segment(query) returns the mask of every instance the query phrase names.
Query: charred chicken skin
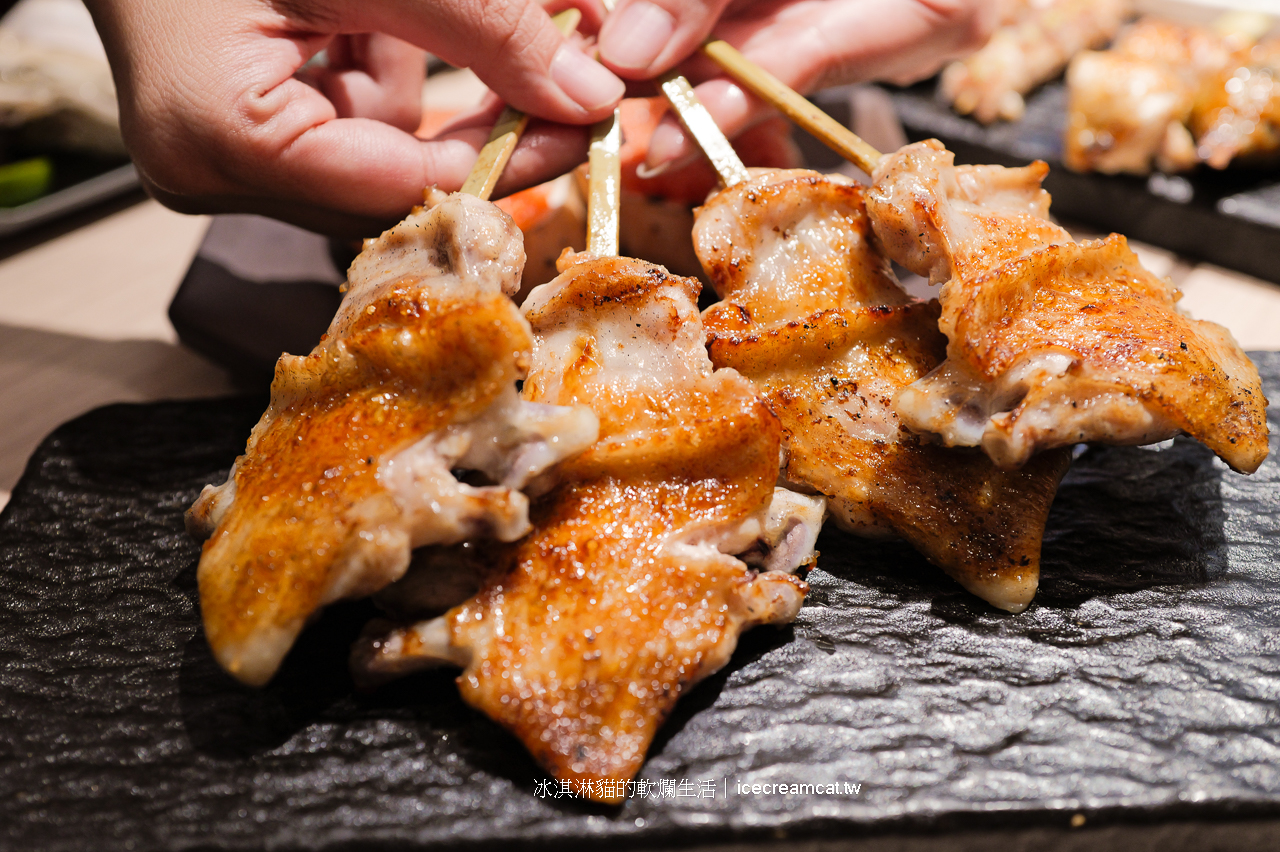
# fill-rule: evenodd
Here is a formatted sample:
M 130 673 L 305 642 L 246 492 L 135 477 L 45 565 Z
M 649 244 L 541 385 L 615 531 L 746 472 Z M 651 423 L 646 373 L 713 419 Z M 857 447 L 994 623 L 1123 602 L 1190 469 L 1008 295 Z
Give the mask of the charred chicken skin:
M 880 160 L 868 198 L 870 220 L 891 258 L 942 286 L 940 327 L 948 340 L 946 362 L 896 395 L 895 409 L 914 431 L 936 435 L 949 446 L 981 446 L 999 466 L 1019 468 L 1041 450 L 1088 441 L 1122 444 L 1152 443 L 1184 432 L 1202 442 L 1238 472 L 1254 472 L 1268 453 L 1266 404 L 1257 370 L 1225 328 L 1178 313 L 1173 285 L 1145 271 L 1121 235 L 1079 244 L 1048 219 L 1049 195 L 1039 186 L 1048 169 L 1042 162 L 1019 170 L 992 166 L 954 166 L 953 155 L 934 140 L 908 146 Z
M 518 229 L 497 207 L 469 196 L 432 194 L 428 205 L 365 247 L 350 269 L 349 290 L 323 341 L 306 357 L 283 355 L 277 366 L 270 403 L 224 486 L 208 486 L 188 514 L 188 529 L 206 540 L 197 574 L 206 635 L 215 656 L 228 673 L 255 686 L 268 681 L 309 617 L 335 599 L 368 595 L 398 578 L 407 569 L 411 548 L 487 535 L 510 541 L 528 532 L 527 498 L 517 489 L 558 460 L 594 442 L 597 421 L 590 411 L 521 402 L 515 390 L 533 341 L 529 327 L 504 292 L 515 292 L 524 258 Z M 478 470 L 493 484 L 474 486 L 457 481 L 452 470 Z
M 536 335 L 532 366 L 523 392 L 526 399 L 561 405 L 589 404 L 600 418 L 600 440 L 580 456 L 560 464 L 561 484 L 534 504 L 532 534 L 496 557 L 503 561 L 478 594 L 436 619 L 402 627 L 375 625 L 352 654 L 356 678 L 371 682 L 444 661 L 464 667 L 459 683 L 465 699 L 512 731 L 547 769 L 593 799 L 620 801 L 655 733 L 682 693 L 727 662 L 741 632 L 754 625 L 794 619 L 807 587 L 792 571 L 811 560 L 825 501 L 775 488 L 781 426 L 747 381 L 730 370 L 711 372 L 695 303 L 699 284 L 638 260 L 580 257 L 556 279 L 533 292 L 523 308 Z
M 698 213 L 694 245 L 721 299 L 704 316 L 712 362 L 718 367 L 732 367 L 752 380 L 783 425 L 784 479 L 828 496 L 833 517 L 844 528 L 861 535 L 902 537 L 968 589 L 998 607 L 1017 612 L 1027 607 L 1037 587 L 1041 540 L 1049 508 L 1069 458 L 1063 453 L 1048 454 L 1021 471 L 1000 471 L 981 453 L 926 444 L 903 427 L 891 404 L 896 393 L 936 367 L 944 357 L 945 340 L 937 329 L 938 303 L 912 300 L 901 288 L 875 245 L 860 186 L 810 171 L 756 172 L 751 180 L 715 195 Z

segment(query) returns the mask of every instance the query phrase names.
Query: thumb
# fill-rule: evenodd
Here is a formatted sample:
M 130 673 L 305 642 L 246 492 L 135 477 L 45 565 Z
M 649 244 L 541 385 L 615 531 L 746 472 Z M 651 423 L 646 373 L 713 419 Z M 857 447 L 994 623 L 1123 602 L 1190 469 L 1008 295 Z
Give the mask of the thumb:
M 729 0 L 620 0 L 606 19 L 599 36 L 599 50 L 601 61 L 615 72 L 629 79 L 648 79 L 666 71 L 693 53 L 708 36 Z

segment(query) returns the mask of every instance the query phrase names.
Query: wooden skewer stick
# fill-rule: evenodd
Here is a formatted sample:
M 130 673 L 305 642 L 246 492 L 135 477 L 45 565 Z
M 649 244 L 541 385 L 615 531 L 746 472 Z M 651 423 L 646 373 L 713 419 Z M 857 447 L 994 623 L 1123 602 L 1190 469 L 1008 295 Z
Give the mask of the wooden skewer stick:
M 793 121 L 868 174 L 872 174 L 882 155 L 877 150 L 795 91 L 747 58 L 726 42 L 717 39 L 704 45 L 702 50 L 735 79 L 761 98 L 775 106 Z
M 684 127 L 697 142 L 712 164 L 725 186 L 730 187 L 750 179 L 747 170 L 730 143 L 704 106 L 697 98 L 688 80 L 676 72 L 670 72 L 658 78 L 660 87 Z
M 670 71 L 656 79 L 660 88 L 684 127 L 692 135 L 712 164 L 725 186 L 729 187 L 749 179 L 749 174 L 729 142 L 705 108 L 697 98 L 689 81 L 676 71 Z M 616 0 L 602 0 L 607 12 L 613 12 Z
M 529 116 L 508 106 L 501 113 L 471 172 L 460 191 L 488 200 L 529 122 Z M 576 8 L 570 8 L 553 16 L 552 21 L 563 34 L 567 35 L 576 29 L 581 19 L 581 12 Z
M 593 126 L 589 155 L 589 168 L 587 214 L 587 253 L 598 257 L 615 256 L 619 253 L 619 243 L 621 171 L 621 124 L 617 110 L 612 116 Z
M 586 251 L 595 256 L 616 256 L 619 252 L 620 209 L 621 203 L 621 123 L 619 110 L 615 110 L 612 116 L 596 124 L 592 130 L 588 164 L 587 233 Z M 603 0 L 607 12 L 613 12 L 615 0 Z
M 499 117 L 471 172 L 461 188 L 461 192 L 473 195 L 485 200 L 489 199 L 521 136 L 529 123 L 529 116 L 510 107 L 505 107 Z

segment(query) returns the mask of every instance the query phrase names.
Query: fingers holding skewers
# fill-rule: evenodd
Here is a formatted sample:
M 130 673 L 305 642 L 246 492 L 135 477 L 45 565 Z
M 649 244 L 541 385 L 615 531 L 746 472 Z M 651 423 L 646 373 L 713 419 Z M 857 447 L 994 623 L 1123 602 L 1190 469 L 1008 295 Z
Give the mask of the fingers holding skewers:
M 651 79 L 669 70 L 695 52 L 700 44 L 709 36 L 721 15 L 730 4 L 730 0 L 700 0 L 696 3 L 671 0 L 605 0 L 605 5 L 612 8 L 599 33 L 600 58 L 606 65 L 627 79 Z
M 695 93 L 731 140 L 775 113 L 770 107 L 728 79 L 711 61 L 694 53 L 700 41 L 689 34 L 703 32 L 734 45 L 748 58 L 797 91 L 808 92 L 829 86 L 871 80 L 910 81 L 932 74 L 947 60 L 980 46 L 994 26 L 995 4 L 964 0 L 919 3 L 914 0 L 806 0 L 802 2 L 734 2 L 715 20 L 725 4 L 714 2 L 662 4 L 678 18 L 671 38 L 679 50 L 665 49 L 642 72 L 632 69 L 632 49 L 622 47 L 623 21 L 642 17 L 633 8 L 651 6 L 646 0 L 621 0 L 600 34 L 600 61 L 624 78 L 659 75 L 687 55 L 691 58 L 681 66 L 697 84 Z M 696 156 L 696 143 L 673 118 L 656 130 L 646 166 L 651 172 L 670 162 L 676 168 Z
M 184 212 L 257 212 L 335 233 L 368 234 L 403 216 L 428 184 L 457 190 L 485 140 L 484 132 L 459 133 L 424 142 L 413 135 L 425 50 L 473 71 L 508 104 L 561 125 L 586 125 L 610 113 L 624 93 L 624 83 L 557 30 L 546 10 L 533 0 L 290 0 L 217 0 L 192 6 L 171 0 L 140 0 L 124 3 L 89 0 L 110 59 L 120 96 L 122 131 L 148 190 L 165 203 Z M 509 171 L 512 182 L 535 183 L 572 165 L 551 149 L 585 153 L 585 130 L 574 143 L 572 130 L 533 130 L 529 142 L 539 155 L 518 157 Z
M 192 6 L 172 0 L 88 0 L 118 82 L 123 132 L 147 188 L 165 204 L 186 212 L 257 212 L 336 233 L 367 234 L 402 216 L 427 184 L 457 190 L 485 140 L 482 131 L 467 126 L 426 142 L 413 136 L 424 49 L 477 74 L 504 102 L 533 116 L 565 126 L 586 126 L 610 115 L 625 91 L 624 81 L 649 79 L 689 57 L 706 36 L 727 38 L 792 85 L 804 89 L 839 81 L 917 73 L 975 41 L 985 24 L 978 0 L 753 0 L 692 2 L 621 0 L 607 20 L 599 0 L 556 0 L 545 7 L 534 0 L 217 0 Z M 534 124 L 496 192 L 545 179 L 585 152 L 585 132 Z M 735 138 L 769 113 L 703 62 L 688 67 L 713 118 Z M 572 6 L 582 9 L 586 34 L 599 33 L 600 59 L 555 28 L 548 13 Z M 655 135 L 649 167 L 693 154 L 692 144 L 674 122 Z
M 615 792 L 638 772 L 657 729 L 684 690 L 728 662 L 742 630 L 795 619 L 808 586 L 795 572 L 810 564 L 826 507 L 849 532 L 900 536 L 971 591 L 1010 613 L 1025 610 L 1037 588 L 1041 541 L 1054 492 L 1077 442 L 1146 443 L 1189 432 L 1242 472 L 1255 469 L 1267 451 L 1265 404 L 1256 371 L 1225 330 L 1178 314 L 1171 285 L 1144 271 L 1121 237 L 1079 244 L 1048 219 L 1045 167 L 961 166 L 934 140 L 882 156 L 738 52 L 709 45 L 709 53 L 744 85 L 874 174 L 872 187 L 806 170 L 749 173 L 685 86 L 662 74 L 664 92 L 704 147 L 726 188 L 700 206 L 693 243 L 721 302 L 698 311 L 699 282 L 618 253 L 623 149 L 620 109 L 592 127 L 586 252 L 561 254 L 561 274 L 515 305 L 526 250 L 513 218 L 485 200 L 503 170 L 519 164 L 524 118 L 492 99 L 454 122 L 420 152 L 458 150 L 418 169 L 467 187 L 451 196 L 436 191 L 401 224 L 367 244 L 350 268 L 345 300 L 311 356 L 281 356 L 270 406 L 224 485 L 206 489 L 188 517 L 192 531 L 208 538 L 197 573 L 208 642 L 222 666 L 249 685 L 268 682 L 306 621 L 330 601 L 374 594 L 399 616 L 427 620 L 368 633 L 353 655 L 354 674 L 366 682 L 441 663 L 460 665 L 463 699 L 509 729 L 562 784 L 609 779 Z M 337 72 L 329 97 L 277 104 L 271 118 L 352 96 L 386 76 L 374 67 L 366 79 Z M 947 284 L 936 303 L 912 299 L 897 283 L 888 259 Z M 396 135 L 388 88 L 380 122 L 367 114 L 323 121 L 299 135 L 367 122 Z M 300 195 L 318 190 L 287 171 Z M 596 792 L 596 799 L 618 804 L 623 793 Z

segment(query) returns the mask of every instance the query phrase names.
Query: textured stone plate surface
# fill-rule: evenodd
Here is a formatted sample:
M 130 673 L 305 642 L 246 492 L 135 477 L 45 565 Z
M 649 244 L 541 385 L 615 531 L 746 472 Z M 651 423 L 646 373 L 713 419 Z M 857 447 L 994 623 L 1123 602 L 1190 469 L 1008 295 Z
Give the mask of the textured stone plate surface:
M 196 545 L 183 534 L 181 515 L 204 483 L 221 480 L 261 409 L 262 399 L 107 407 L 65 425 L 39 448 L 0 523 L 0 846 L 17 849 L 351 848 L 664 846 L 814 838 L 913 837 L 941 830 L 1063 826 L 1079 811 L 1094 824 L 1280 817 L 1280 471 L 1275 452 L 1256 476 L 1235 476 L 1198 445 L 1182 439 L 1163 449 L 1093 449 L 1079 456 L 1054 505 L 1038 602 L 1022 616 L 1001 615 L 965 593 L 905 547 L 825 534 L 810 596 L 794 626 L 748 633 L 728 667 L 685 697 L 639 776 L 648 789 L 615 810 L 548 796 L 547 779 L 502 730 L 462 704 L 447 671 L 419 676 L 370 695 L 356 695 L 345 672 L 346 647 L 371 610 L 364 603 L 334 607 L 307 632 L 275 681 L 261 692 L 242 688 L 217 670 L 201 634 L 195 588 Z M 839 784 L 837 793 L 751 794 L 741 784 Z M 1272 399 L 1280 399 L 1280 354 L 1257 354 Z

